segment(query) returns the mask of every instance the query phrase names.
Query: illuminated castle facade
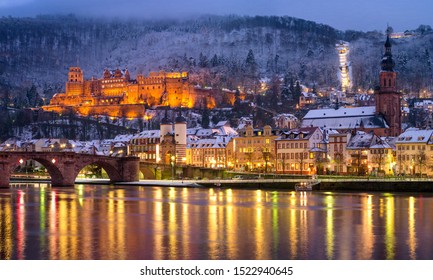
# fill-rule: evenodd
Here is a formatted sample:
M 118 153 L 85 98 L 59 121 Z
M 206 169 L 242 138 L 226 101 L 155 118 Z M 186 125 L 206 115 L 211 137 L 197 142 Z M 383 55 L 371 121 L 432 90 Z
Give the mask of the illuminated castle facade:
M 65 93 L 56 93 L 51 100 L 49 105 L 43 107 L 44 110 L 62 113 L 72 111 L 82 115 L 106 115 L 114 117 L 126 117 L 130 118 L 143 117 L 146 106 L 157 106 L 159 105 L 173 107 L 202 108 L 205 103 L 207 107 L 212 108 L 217 104 L 212 90 L 199 88 L 192 85 L 189 81 L 189 76 L 187 72 L 151 72 L 148 76 L 138 75 L 136 79 L 132 79 L 128 70 L 104 70 L 102 78 L 96 80 L 93 76 L 90 80 L 85 80 L 82 69 L 78 67 L 70 67 L 66 84 L 66 88 Z M 234 99 L 234 95 L 229 99 Z

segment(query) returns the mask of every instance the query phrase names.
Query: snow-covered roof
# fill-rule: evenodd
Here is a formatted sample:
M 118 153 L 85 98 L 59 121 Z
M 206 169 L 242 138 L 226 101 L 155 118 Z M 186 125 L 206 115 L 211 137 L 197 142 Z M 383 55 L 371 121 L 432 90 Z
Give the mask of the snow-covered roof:
M 348 129 L 364 127 L 365 128 L 387 128 L 389 127 L 383 117 L 375 114 L 375 106 L 368 106 L 366 107 L 344 108 L 344 107 L 337 109 L 324 109 L 310 110 L 303 119 L 301 126 L 304 127 L 315 126 L 328 129 Z
M 199 139 L 195 141 L 191 141 L 188 145 L 189 148 L 199 149 L 216 148 L 225 148 L 232 137 L 220 136 L 214 136 L 216 137 L 209 138 L 205 138 Z
M 432 136 L 433 132 L 433 130 L 427 130 L 409 129 L 411 130 L 406 130 L 404 133 L 400 134 L 397 138 L 396 144 L 417 143 L 424 143 L 433 142 Z
M 297 121 L 298 120 L 297 117 L 292 114 L 284 113 L 283 114 L 279 114 L 273 117 L 273 119 L 277 120 L 282 119 Z
M 347 145 L 347 149 L 349 150 L 366 149 L 394 149 L 393 138 L 387 138 L 385 137 L 381 138 L 376 135 L 372 133 L 367 133 L 359 131 L 356 134 L 351 137 Z
M 128 142 L 132 139 L 133 135 L 127 134 L 129 135 L 117 135 L 114 139 L 115 142 Z
M 228 122 L 229 121 L 220 121 L 214 126 L 217 128 L 223 126 L 229 125 Z
M 159 138 L 160 136 L 160 130 L 146 130 L 134 135 L 133 135 L 131 139 L 135 139 L 152 138 Z
M 308 139 L 312 136 L 314 132 L 319 129 L 320 130 L 318 127 L 303 127 L 305 128 L 294 129 L 287 131 L 281 132 L 281 136 L 274 140 L 277 140 L 275 141 L 284 140 L 293 140 Z
M 363 107 L 357 107 L 349 108 L 341 107 L 337 109 L 319 109 L 311 110 L 304 116 L 303 120 L 310 119 L 335 118 L 341 118 L 367 116 L 374 116 L 376 111 L 374 106 L 367 106 Z

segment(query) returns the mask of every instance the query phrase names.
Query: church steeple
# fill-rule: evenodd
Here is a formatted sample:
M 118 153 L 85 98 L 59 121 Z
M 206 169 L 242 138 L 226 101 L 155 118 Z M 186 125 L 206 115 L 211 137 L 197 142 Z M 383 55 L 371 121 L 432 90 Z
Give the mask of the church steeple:
M 392 72 L 394 71 L 395 63 L 392 58 L 392 54 L 390 38 L 388 34 L 387 37 L 387 39 L 384 46 L 385 46 L 385 53 L 382 59 L 381 63 L 381 67 L 382 71 L 387 71 Z
M 389 127 L 389 129 L 385 129 L 383 136 L 398 136 L 401 132 L 401 108 L 400 93 L 396 90 L 397 72 L 394 71 L 395 63 L 392 58 L 391 41 L 388 33 L 387 38 L 384 45 L 385 49 L 385 53 L 381 61 L 381 70 L 379 75 L 380 79 L 380 86 L 375 93 L 376 105 L 376 113 L 383 116 Z

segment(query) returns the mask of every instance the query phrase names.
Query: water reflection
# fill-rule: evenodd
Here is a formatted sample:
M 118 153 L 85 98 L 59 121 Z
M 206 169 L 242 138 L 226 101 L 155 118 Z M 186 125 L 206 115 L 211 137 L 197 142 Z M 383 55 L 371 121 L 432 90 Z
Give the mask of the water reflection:
M 416 253 L 417 241 L 416 237 L 415 220 L 415 199 L 412 195 L 408 200 L 409 204 L 408 222 L 409 236 L 408 240 L 409 250 L 409 254 L 411 259 L 416 259 Z
M 433 253 L 429 248 L 431 231 L 433 223 L 430 219 L 419 220 L 433 211 L 433 197 L 410 194 L 314 193 L 255 190 L 165 188 L 149 187 L 120 188 L 79 185 L 70 189 L 52 189 L 47 186 L 30 186 L 26 185 L 0 191 L 0 259 L 7 259 L 433 259 Z M 421 242 L 427 246 L 418 246 Z
M 333 198 L 331 195 L 327 195 L 325 199 L 326 207 L 326 255 L 328 259 L 333 259 L 334 251 L 334 220 L 333 213 L 334 209 Z

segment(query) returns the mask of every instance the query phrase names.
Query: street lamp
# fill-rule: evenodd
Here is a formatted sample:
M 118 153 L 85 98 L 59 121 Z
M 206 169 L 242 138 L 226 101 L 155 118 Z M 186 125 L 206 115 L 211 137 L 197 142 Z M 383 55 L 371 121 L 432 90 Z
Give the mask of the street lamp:
M 174 171 L 175 157 L 173 154 L 170 159 L 171 159 L 172 174 L 172 179 L 174 179 Z

